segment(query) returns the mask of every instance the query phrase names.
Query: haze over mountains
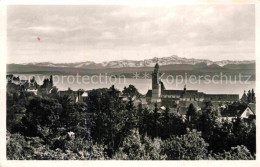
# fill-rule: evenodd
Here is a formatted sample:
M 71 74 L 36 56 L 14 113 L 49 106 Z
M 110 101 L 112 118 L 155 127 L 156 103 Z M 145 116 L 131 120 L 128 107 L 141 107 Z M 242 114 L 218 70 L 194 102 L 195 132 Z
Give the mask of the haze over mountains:
M 111 61 L 107 62 L 97 63 L 91 61 L 72 63 L 55 63 L 47 62 L 37 63 L 15 64 L 7 64 L 7 73 L 21 74 L 25 73 L 30 74 L 74 74 L 89 75 L 103 73 L 107 73 L 108 75 L 115 74 L 123 74 L 130 77 L 134 72 L 146 72 L 151 73 L 157 60 L 160 66 L 160 70 L 165 73 L 172 74 L 179 74 L 183 75 L 188 72 L 189 74 L 198 75 L 205 74 L 205 73 L 214 75 L 221 72 L 232 76 L 237 75 L 241 73 L 245 75 L 250 75 L 255 77 L 255 60 L 236 61 L 230 60 L 217 61 L 213 61 L 205 59 L 199 59 L 191 58 L 193 59 L 184 58 L 176 56 L 171 56 L 169 57 L 147 59 L 142 61 L 126 60 Z
M 158 59 L 158 61 L 159 65 L 164 66 L 164 65 L 181 64 L 186 64 L 195 65 L 199 63 L 204 64 L 208 66 L 212 65 L 216 65 L 221 67 L 225 66 L 229 64 L 251 64 L 256 62 L 254 60 L 240 61 L 225 60 L 219 61 L 213 61 L 205 59 L 197 59 L 191 58 L 191 59 L 179 57 L 177 56 L 169 56 L 171 57 L 156 58 L 150 59 L 146 59 L 142 61 L 129 60 L 125 60 L 109 61 L 110 62 L 105 61 L 101 63 L 96 63 L 92 61 L 81 62 L 73 63 L 53 63 L 49 62 L 33 63 L 26 63 L 21 65 L 29 65 L 47 67 L 59 67 L 80 68 L 94 69 L 109 68 L 113 68 L 134 67 L 153 67 L 155 64 Z

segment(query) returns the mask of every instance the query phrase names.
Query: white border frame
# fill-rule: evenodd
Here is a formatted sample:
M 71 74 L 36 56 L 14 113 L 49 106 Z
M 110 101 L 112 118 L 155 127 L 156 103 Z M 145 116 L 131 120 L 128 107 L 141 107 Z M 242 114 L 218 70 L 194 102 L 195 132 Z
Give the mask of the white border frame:
M 183 166 L 181 167 L 192 166 L 206 167 L 209 166 L 213 167 L 216 166 L 227 166 L 231 167 L 244 166 L 253 167 L 260 166 L 259 157 L 259 150 L 260 152 L 259 141 L 260 137 L 259 132 L 259 118 L 256 119 L 257 125 L 257 149 L 256 160 L 250 161 L 242 161 L 244 160 L 236 161 L 216 161 L 212 160 L 190 161 L 118 161 L 112 160 L 98 161 L 64 160 L 51 161 L 35 160 L 22 161 L 18 160 L 6 160 L 6 90 L 6 57 L 7 53 L 6 44 L 6 19 L 7 5 L 77 5 L 88 5 L 92 4 L 105 5 L 134 5 L 157 6 L 163 5 L 186 4 L 233 4 L 255 4 L 255 14 L 256 46 L 256 93 L 257 103 L 260 99 L 258 95 L 260 95 L 259 82 L 260 66 L 258 67 L 260 59 L 260 47 L 257 47 L 260 43 L 259 36 L 260 26 L 260 0 L 233 0 L 228 1 L 220 0 L 221 1 L 213 0 L 206 0 L 202 1 L 198 0 L 174 0 L 176 1 L 168 0 L 161 1 L 159 0 L 73 0 L 65 0 L 61 1 L 47 0 L 0 0 L 0 105 L 1 109 L 0 124 L 0 166 L 35 166 L 39 167 L 44 166 L 104 166 L 114 166 L 112 167 L 131 166 L 136 165 L 153 167 L 154 166 Z M 257 113 L 258 106 L 256 106 L 256 111 Z

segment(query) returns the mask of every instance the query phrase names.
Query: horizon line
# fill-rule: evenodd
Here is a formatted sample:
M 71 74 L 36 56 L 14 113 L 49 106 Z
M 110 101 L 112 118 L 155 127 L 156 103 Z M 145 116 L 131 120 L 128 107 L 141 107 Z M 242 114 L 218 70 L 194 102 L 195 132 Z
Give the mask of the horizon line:
M 227 61 L 241 61 L 239 62 L 246 61 L 254 61 L 255 63 L 256 59 L 252 60 L 253 59 L 249 60 L 251 59 L 245 60 L 246 59 L 240 60 L 236 60 L 226 59 L 214 61 L 214 60 L 198 58 L 193 58 L 181 57 L 176 55 L 172 55 L 170 56 L 159 57 L 155 57 L 148 59 L 137 60 L 129 59 L 122 59 L 106 61 L 99 62 L 88 60 L 90 61 L 83 61 L 67 62 L 60 62 L 44 61 L 40 61 L 38 62 L 34 61 L 22 63 L 7 63 L 9 62 L 5 63 L 8 65 L 9 64 L 16 64 L 25 65 L 33 63 L 44 63 L 61 64 L 75 64 L 79 63 L 90 62 L 98 64 L 101 64 L 106 62 L 121 61 L 142 61 L 156 59 L 156 58 L 159 59 L 174 57 L 176 57 L 186 59 L 188 60 L 191 59 L 199 60 L 210 61 L 214 63 L 216 62 Z

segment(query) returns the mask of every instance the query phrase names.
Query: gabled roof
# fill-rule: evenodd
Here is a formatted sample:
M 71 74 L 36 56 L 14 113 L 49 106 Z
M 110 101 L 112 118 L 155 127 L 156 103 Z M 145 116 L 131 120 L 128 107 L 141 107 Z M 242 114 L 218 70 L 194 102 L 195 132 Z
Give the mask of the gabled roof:
M 219 101 L 238 101 L 239 99 L 239 95 L 237 94 L 205 94 L 205 98 L 206 100 Z
M 248 107 L 248 106 L 243 104 L 241 105 L 230 105 L 225 109 L 221 112 L 221 115 L 224 117 L 240 117 Z
M 183 92 L 183 90 L 162 90 L 161 93 L 163 95 L 181 95 Z
M 152 97 L 152 90 L 148 90 L 146 94 L 146 97 Z
M 84 97 L 88 97 L 88 93 L 86 92 L 85 92 L 80 96 Z
M 182 98 L 195 98 L 197 94 L 197 92 L 185 92 L 184 94 L 183 92 Z
M 165 106 L 161 106 L 160 109 L 162 110 L 166 110 L 166 107 Z
M 186 92 L 198 92 L 198 90 L 186 90 Z

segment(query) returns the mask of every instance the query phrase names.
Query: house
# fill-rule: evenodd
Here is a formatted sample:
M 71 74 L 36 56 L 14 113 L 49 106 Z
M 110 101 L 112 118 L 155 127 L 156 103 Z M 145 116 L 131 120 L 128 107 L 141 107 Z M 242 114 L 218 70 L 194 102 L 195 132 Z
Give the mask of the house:
M 23 87 L 25 91 L 34 93 L 36 96 L 38 94 L 39 86 L 35 80 L 31 80 L 30 82 L 26 82 L 23 86 Z
M 209 101 L 222 102 L 234 102 L 239 101 L 239 95 L 235 94 L 205 94 L 204 99 Z
M 225 118 L 231 121 L 237 118 L 241 118 L 245 120 L 246 120 L 250 118 L 255 117 L 255 113 L 248 105 L 244 104 L 231 104 L 233 105 L 229 105 L 226 109 L 224 109 L 221 113 L 222 118 Z
M 25 91 L 34 93 L 36 96 L 38 93 L 38 89 L 37 88 L 29 87 L 30 88 L 26 88 Z
M 59 91 L 58 93 L 60 97 L 67 96 L 74 102 L 86 102 L 86 101 L 88 97 L 88 93 L 84 91 L 74 91 L 70 89 L 69 90 L 63 91 Z
M 83 94 L 81 94 L 80 98 L 81 96 L 80 100 L 85 101 L 86 101 L 88 97 L 88 93 L 87 92 L 83 92 Z
M 166 107 L 164 106 L 162 106 L 159 108 L 163 111 L 167 110 L 166 109 Z

